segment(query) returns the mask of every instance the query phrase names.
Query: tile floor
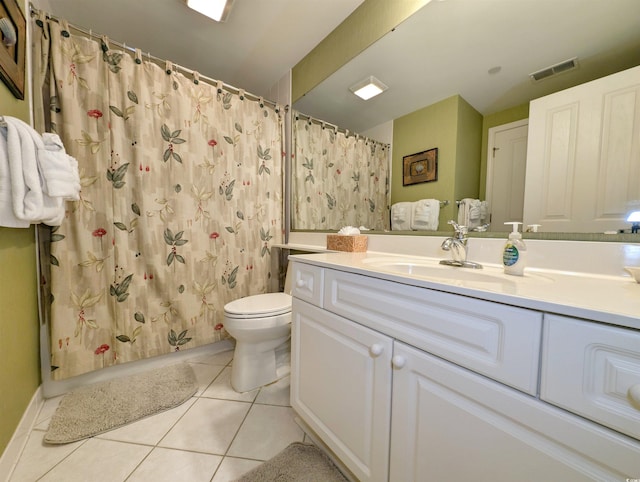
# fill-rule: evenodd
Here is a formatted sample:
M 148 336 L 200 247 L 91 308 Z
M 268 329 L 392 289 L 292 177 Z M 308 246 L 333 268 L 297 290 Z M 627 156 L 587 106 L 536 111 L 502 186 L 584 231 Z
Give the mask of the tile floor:
M 293 412 L 289 404 L 289 377 L 271 385 L 243 394 L 235 393 L 230 386 L 230 367 L 233 351 L 197 358 L 189 361 L 199 381 L 199 390 L 190 400 L 173 409 L 97 436 L 74 443 L 55 446 L 45 445 L 42 441 L 50 419 L 62 396 L 46 400 L 9 482 L 55 481 L 78 482 L 94 481 L 115 482 L 167 481 L 176 482 L 220 482 L 232 480 L 276 454 L 292 442 L 304 440 L 304 434 L 295 422 Z

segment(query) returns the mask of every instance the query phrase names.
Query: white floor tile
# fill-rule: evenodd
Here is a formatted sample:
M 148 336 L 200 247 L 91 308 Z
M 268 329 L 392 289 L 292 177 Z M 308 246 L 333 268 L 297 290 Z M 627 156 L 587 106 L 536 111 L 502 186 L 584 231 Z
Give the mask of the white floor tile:
M 303 440 L 304 434 L 294 420 L 294 414 L 292 408 L 267 405 L 254 404 L 251 409 L 245 421 L 228 451 L 227 455 L 262 460 L 267 460 L 275 455 L 291 443 Z
M 172 409 L 140 420 L 126 425 L 117 429 L 106 432 L 97 436 L 99 438 L 109 440 L 142 444 L 147 445 L 156 445 L 197 400 L 194 396 L 184 403 Z
M 230 482 L 235 480 L 245 473 L 262 463 L 259 461 L 229 457 L 225 457 L 211 482 Z
M 200 398 L 193 405 L 161 441 L 158 445 L 162 447 L 197 451 L 212 454 L 224 455 L 243 421 L 250 407 L 248 403 L 234 401 Z
M 47 430 L 51 419 L 64 395 L 62 395 L 57 397 L 46 399 L 36 419 L 34 428 L 41 430 Z
M 290 406 L 290 375 L 281 379 L 276 382 L 261 388 L 259 393 L 256 399 L 256 403 L 285 406 Z
M 32 482 L 37 480 L 84 443 L 86 441 L 81 441 L 68 444 L 55 445 L 43 444 L 43 438 L 46 432 L 33 430 L 30 434 L 26 444 L 10 479 L 11 482 Z
M 209 482 L 221 461 L 221 456 L 161 448 L 155 448 L 140 465 L 127 480 L 127 482 L 174 482 L 178 481 L 199 482 Z
M 128 482 L 199 481 L 223 482 L 234 480 L 279 452 L 292 442 L 304 440 L 304 435 L 293 419 L 294 415 L 290 405 L 290 378 L 286 377 L 270 385 L 241 395 L 231 388 L 230 380 L 233 350 L 219 354 L 202 356 L 189 362 L 193 368 L 200 388 L 195 396 L 178 407 L 86 440 L 64 445 L 49 445 L 42 442 L 51 418 L 58 406 L 62 396 L 46 400 L 36 419 L 36 428 L 31 431 L 10 482 L 59 481 L 69 482 L 82 481 Z
M 258 388 L 249 392 L 239 393 L 233 390 L 230 383 L 231 371 L 231 367 L 226 367 L 215 380 L 202 394 L 203 397 L 229 400 L 233 400 L 250 402 L 254 401 L 259 392 Z
M 191 363 L 190 365 L 194 372 L 198 385 L 198 389 L 195 395 L 200 396 L 214 380 L 226 368 L 222 365 L 213 365 L 197 363 Z
M 200 363 L 212 365 L 218 365 L 225 366 L 231 362 L 233 355 L 233 350 L 223 352 L 212 355 L 205 355 L 197 357 L 190 359 L 189 363 Z
M 84 482 L 88 481 L 97 482 L 123 482 L 152 449 L 152 447 L 104 440 L 93 438 L 87 441 L 39 480 L 45 482 Z

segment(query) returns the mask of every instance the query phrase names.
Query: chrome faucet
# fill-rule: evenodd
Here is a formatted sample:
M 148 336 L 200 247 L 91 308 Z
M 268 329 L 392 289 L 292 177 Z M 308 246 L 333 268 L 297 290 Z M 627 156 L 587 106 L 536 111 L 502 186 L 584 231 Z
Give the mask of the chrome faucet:
M 468 240 L 468 227 L 460 225 L 453 220 L 449 220 L 448 224 L 452 225 L 454 229 L 454 235 L 445 239 L 441 246 L 442 249 L 451 253 L 451 260 L 441 260 L 439 264 L 462 267 L 481 269 L 482 265 L 467 260 L 467 254 L 468 248 L 467 244 Z

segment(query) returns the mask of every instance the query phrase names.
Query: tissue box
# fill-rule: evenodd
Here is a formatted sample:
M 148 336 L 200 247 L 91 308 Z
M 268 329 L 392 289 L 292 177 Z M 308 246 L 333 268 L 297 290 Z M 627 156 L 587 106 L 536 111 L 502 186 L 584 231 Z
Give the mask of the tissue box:
M 353 252 L 367 252 L 367 236 L 362 234 L 358 235 L 349 235 L 327 234 L 327 249 L 329 250 Z

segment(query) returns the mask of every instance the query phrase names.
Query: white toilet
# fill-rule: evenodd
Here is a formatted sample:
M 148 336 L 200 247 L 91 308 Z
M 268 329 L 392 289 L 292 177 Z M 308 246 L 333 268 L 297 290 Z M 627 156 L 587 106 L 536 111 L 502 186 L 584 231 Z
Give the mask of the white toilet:
M 224 325 L 229 334 L 235 338 L 236 342 L 231 374 L 231 385 L 236 392 L 246 392 L 273 382 L 287 375 L 290 370 L 291 302 L 289 272 L 287 272 L 284 293 L 272 293 L 249 296 L 227 303 L 224 307 Z

